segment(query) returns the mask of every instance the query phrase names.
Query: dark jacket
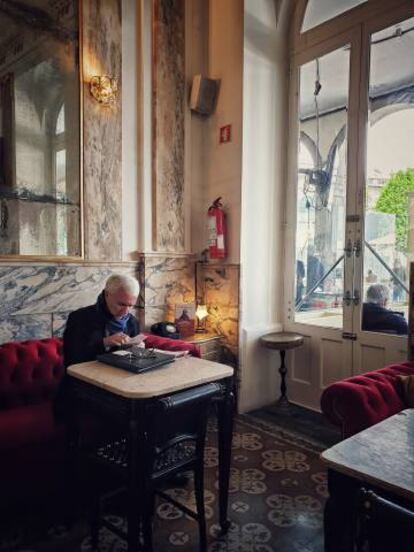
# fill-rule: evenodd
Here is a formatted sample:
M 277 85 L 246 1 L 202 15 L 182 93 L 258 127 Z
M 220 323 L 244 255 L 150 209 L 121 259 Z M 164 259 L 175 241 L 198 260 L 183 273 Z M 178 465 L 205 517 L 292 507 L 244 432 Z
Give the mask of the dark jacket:
M 63 337 L 64 342 L 63 347 L 65 367 L 74 364 L 95 360 L 97 355 L 105 352 L 103 341 L 106 324 L 111 317 L 103 299 L 103 308 L 102 301 L 103 296 L 101 295 L 96 304 L 76 310 L 69 315 Z M 136 318 L 131 315 L 127 323 L 125 333 L 131 337 L 136 336 L 139 332 L 139 324 Z
M 369 331 L 382 332 L 394 334 L 405 335 L 408 333 L 408 326 L 403 314 L 385 308 L 379 305 L 371 303 L 363 303 L 362 320 L 362 330 Z

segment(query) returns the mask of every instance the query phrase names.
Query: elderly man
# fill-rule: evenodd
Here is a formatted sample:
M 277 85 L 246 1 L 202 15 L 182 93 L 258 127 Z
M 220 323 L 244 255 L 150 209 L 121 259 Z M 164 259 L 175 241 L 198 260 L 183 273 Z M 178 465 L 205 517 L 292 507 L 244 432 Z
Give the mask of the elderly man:
M 104 289 L 98 297 L 96 304 L 76 310 L 69 315 L 64 333 L 64 358 L 65 366 L 78 363 L 94 360 L 97 355 L 118 346 L 127 344 L 131 338 L 139 334 L 139 323 L 130 311 L 136 304 L 139 293 L 139 284 L 135 278 L 120 274 L 114 274 L 108 278 Z
M 389 290 L 385 285 L 379 284 L 372 284 L 367 291 L 367 302 L 363 304 L 362 319 L 362 330 L 404 335 L 408 334 L 408 326 L 403 314 L 398 312 L 387 309 L 386 306 L 389 300 Z

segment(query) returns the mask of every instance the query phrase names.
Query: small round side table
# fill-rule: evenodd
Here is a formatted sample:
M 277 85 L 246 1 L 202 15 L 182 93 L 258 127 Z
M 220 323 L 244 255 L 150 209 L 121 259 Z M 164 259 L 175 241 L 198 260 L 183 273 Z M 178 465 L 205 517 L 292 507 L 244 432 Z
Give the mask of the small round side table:
M 281 364 L 279 370 L 281 378 L 280 388 L 281 394 L 278 402 L 286 404 L 288 403 L 287 392 L 286 394 L 287 388 L 285 378 L 286 378 L 287 370 L 285 363 L 285 354 L 287 349 L 293 349 L 302 345 L 304 340 L 303 336 L 299 334 L 291 332 L 279 332 L 275 333 L 270 333 L 265 335 L 260 338 L 260 344 L 265 347 L 270 349 L 279 350 L 281 359 Z

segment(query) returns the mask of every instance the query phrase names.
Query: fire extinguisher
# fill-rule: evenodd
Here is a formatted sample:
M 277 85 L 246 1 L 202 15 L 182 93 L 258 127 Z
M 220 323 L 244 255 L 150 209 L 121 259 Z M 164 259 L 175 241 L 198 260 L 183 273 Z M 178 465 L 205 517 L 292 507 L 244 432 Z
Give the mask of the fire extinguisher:
M 221 197 L 218 197 L 208 209 L 208 242 L 210 259 L 220 259 L 225 258 L 227 254 L 226 245 L 226 227 L 225 214 L 222 208 Z

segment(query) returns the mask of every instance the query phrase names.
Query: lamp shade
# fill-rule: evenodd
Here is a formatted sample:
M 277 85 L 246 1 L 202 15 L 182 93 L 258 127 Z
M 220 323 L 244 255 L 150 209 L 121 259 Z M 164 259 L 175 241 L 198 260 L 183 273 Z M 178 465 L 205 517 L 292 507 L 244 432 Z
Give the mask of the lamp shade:
M 200 320 L 202 320 L 208 316 L 207 306 L 205 305 L 198 305 L 196 311 L 196 317 Z

